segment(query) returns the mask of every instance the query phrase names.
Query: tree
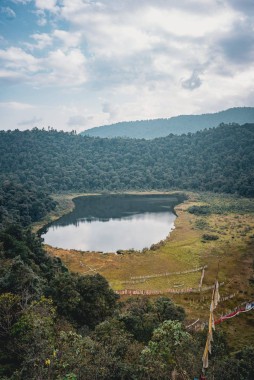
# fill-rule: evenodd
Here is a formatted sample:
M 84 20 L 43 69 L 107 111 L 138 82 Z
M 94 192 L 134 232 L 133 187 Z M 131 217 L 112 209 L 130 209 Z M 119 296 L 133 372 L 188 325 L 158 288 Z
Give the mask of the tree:
M 173 371 L 178 374 L 178 379 L 189 379 L 190 377 L 195 375 L 196 369 L 193 369 L 193 365 L 196 361 L 195 355 L 191 347 L 196 344 L 191 335 L 184 330 L 180 322 L 168 320 L 170 321 L 164 321 L 158 328 L 154 330 L 152 338 L 147 347 L 141 352 L 141 360 L 143 367 L 144 374 L 150 379 L 166 379 L 170 378 Z
M 81 276 L 77 274 L 65 272 L 57 274 L 54 279 L 50 282 L 50 286 L 47 291 L 47 294 L 52 297 L 58 309 L 58 312 L 71 321 L 81 326 L 87 325 L 88 327 L 92 328 L 97 324 L 101 322 L 108 316 L 112 315 L 115 307 L 118 296 L 110 289 L 108 283 L 105 278 L 98 274 L 91 276 Z

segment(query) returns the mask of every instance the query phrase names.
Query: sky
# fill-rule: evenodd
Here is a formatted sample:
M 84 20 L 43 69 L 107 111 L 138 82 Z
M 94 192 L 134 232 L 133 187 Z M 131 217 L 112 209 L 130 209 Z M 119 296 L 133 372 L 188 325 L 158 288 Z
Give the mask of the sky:
M 0 0 L 0 117 L 2 130 L 41 128 L 49 126 L 59 130 L 79 132 L 92 127 L 122 121 L 163 118 L 184 114 L 197 114 L 214 112 L 233 107 L 254 106 L 254 0 L 42 0 Z

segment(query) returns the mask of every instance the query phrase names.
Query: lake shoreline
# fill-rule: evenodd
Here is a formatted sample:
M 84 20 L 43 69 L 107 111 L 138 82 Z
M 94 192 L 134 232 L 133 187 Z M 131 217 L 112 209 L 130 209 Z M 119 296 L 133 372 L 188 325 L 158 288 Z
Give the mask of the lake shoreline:
M 89 252 L 101 252 L 105 253 L 112 252 L 137 251 L 148 250 L 167 238 L 174 228 L 175 220 L 177 216 L 175 208 L 188 198 L 184 192 L 161 192 L 137 193 L 112 193 L 99 195 L 85 196 L 77 194 L 72 200 L 71 208 L 74 210 L 64 215 L 55 222 L 47 224 L 45 228 L 39 231 L 46 244 L 63 249 L 78 250 Z
M 57 205 L 55 209 L 49 213 L 39 221 L 35 222 L 31 224 L 31 228 L 34 233 L 37 233 L 48 224 L 56 220 L 69 213 L 74 209 L 75 205 L 73 201 L 76 198 L 86 196 L 114 195 L 124 194 L 137 195 L 169 195 L 180 194 L 185 195 L 187 199 L 192 193 L 187 191 L 180 190 L 164 191 L 159 191 L 154 190 L 150 191 L 142 191 L 140 192 L 136 191 L 116 192 L 112 192 L 106 193 L 108 192 L 90 193 L 67 193 L 51 194 L 52 199 L 56 201 Z

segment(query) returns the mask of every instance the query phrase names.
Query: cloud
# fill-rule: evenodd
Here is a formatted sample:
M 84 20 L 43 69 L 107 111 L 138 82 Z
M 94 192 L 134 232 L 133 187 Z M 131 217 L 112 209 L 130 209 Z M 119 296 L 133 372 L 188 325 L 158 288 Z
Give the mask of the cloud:
M 119 111 L 116 105 L 114 105 L 108 102 L 103 102 L 102 105 L 102 112 L 106 114 L 108 114 L 108 121 L 112 121 L 116 119 L 118 114 L 119 114 Z
M 44 10 L 39 9 L 32 12 L 37 16 L 37 24 L 41 27 L 46 25 L 47 23 L 47 19 L 46 14 Z
M 88 125 L 92 120 L 93 118 L 92 116 L 86 117 L 85 117 L 81 115 L 75 115 L 70 117 L 67 123 L 70 126 L 80 126 L 84 127 Z
M 71 49 L 67 51 L 63 51 L 62 49 L 58 49 L 50 52 L 45 63 L 50 71 L 49 75 L 47 76 L 49 83 L 56 83 L 61 86 L 65 85 L 68 86 L 79 86 L 83 84 L 87 81 L 86 63 L 86 59 L 80 49 Z
M 28 120 L 24 120 L 17 123 L 20 126 L 35 126 L 36 124 L 41 122 L 42 120 L 42 118 L 37 118 L 35 115 L 34 117 Z
M 80 49 L 67 49 L 69 50 L 58 49 L 50 51 L 47 55 L 38 57 L 19 48 L 11 47 L 5 50 L 0 50 L 0 60 L 3 68 L 0 72 L 0 79 L 8 81 L 16 78 L 26 83 L 30 83 L 36 86 L 49 86 L 56 85 L 60 87 L 67 86 L 73 87 L 82 85 L 88 80 L 88 76 L 86 68 L 86 59 Z M 47 38 L 47 35 L 34 35 L 38 42 L 35 46 L 42 48 L 51 43 L 50 38 Z
M 66 34 L 66 38 L 71 40 L 70 32 L 80 32 L 76 42 L 85 48 L 93 88 L 118 88 L 122 84 L 132 83 L 142 85 L 149 82 L 151 88 L 161 81 L 165 81 L 171 86 L 174 82 L 179 83 L 180 78 L 187 78 L 182 84 L 183 88 L 194 89 L 201 85 L 201 79 L 196 72 L 188 79 L 189 72 L 195 67 L 200 67 L 213 59 L 216 45 L 215 36 L 220 36 L 232 30 L 232 26 L 239 15 L 225 3 L 219 7 L 217 2 L 209 0 L 202 1 L 184 0 L 180 4 L 173 1 L 160 1 L 156 2 L 149 0 L 136 2 L 120 0 L 116 2 L 109 0 L 93 1 L 77 0 L 73 1 L 63 0 L 59 15 L 72 27 Z
M 202 82 L 199 76 L 199 72 L 198 70 L 194 70 L 191 76 L 187 79 L 186 80 L 182 80 L 182 87 L 189 90 L 193 90 L 199 88 L 201 86 Z
M 25 80 L 25 76 L 22 74 L 14 71 L 2 69 L 0 69 L 0 83 L 10 85 L 16 85 L 24 81 Z
M 33 0 L 10 0 L 13 2 L 11 3 L 19 4 L 23 4 L 23 5 L 27 4 Z
M 8 108 L 12 110 L 27 110 L 33 108 L 34 106 L 30 104 L 26 103 L 17 102 L 13 101 L 14 102 L 0 102 L 0 107 L 3 108 Z
M 0 9 L 0 13 L 4 14 L 7 19 L 11 20 L 15 18 L 16 16 L 16 12 L 15 14 L 14 10 L 9 7 L 1 7 Z
M 254 12 L 254 4 L 253 0 L 240 0 L 242 1 L 236 0 L 228 0 L 228 5 L 246 14 L 246 15 L 250 15 L 252 11 L 253 12 Z M 253 15 L 253 13 L 251 14 Z
M 73 31 L 71 32 L 59 29 L 57 29 L 53 31 L 52 36 L 57 39 L 61 41 L 64 46 L 68 48 L 74 47 L 78 47 L 79 46 L 81 42 L 82 36 L 81 32 L 75 31 Z
M 42 116 L 46 125 L 63 126 L 68 130 L 73 126 L 82 127 L 85 122 L 89 127 L 110 122 L 125 120 L 165 117 L 186 113 L 212 112 L 229 106 L 254 105 L 252 100 L 254 75 L 253 6 L 253 0 L 182 0 L 178 3 L 174 0 L 37 0 L 11 0 L 16 4 L 27 6 L 27 16 L 23 21 L 29 24 L 30 28 L 19 34 L 20 21 L 18 17 L 5 25 L 13 28 L 9 35 L 5 32 L 4 48 L 0 49 L 0 79 L 2 87 L 15 86 L 16 100 L 22 102 L 21 93 L 26 93 L 26 98 L 38 104 L 38 108 L 33 109 L 33 114 Z M 10 120 L 14 120 L 15 126 L 20 120 L 29 121 L 31 114 L 28 110 L 22 114 L 14 116 L 14 112 L 9 112 Z M 13 43 L 14 29 L 17 37 Z M 5 121 L 9 126 L 10 122 L 7 116 Z
M 52 38 L 49 34 L 43 33 L 40 34 L 36 33 L 37 34 L 32 34 L 31 37 L 35 42 L 35 44 L 27 43 L 26 46 L 30 49 L 32 50 L 37 49 L 42 50 L 48 47 L 52 44 Z
M 6 69 L 10 69 L 34 72 L 38 71 L 39 67 L 39 61 L 32 55 L 27 53 L 23 50 L 20 48 L 15 47 L 11 47 L 5 50 L 0 50 L 0 60 L 2 60 Z
M 221 49 L 222 53 L 228 61 L 229 65 L 231 63 L 247 65 L 253 61 L 254 57 L 254 44 L 253 25 L 245 20 L 246 21 L 239 21 L 235 23 L 232 29 L 228 34 L 222 35 L 220 39 L 218 39 L 218 45 Z
M 52 13 L 57 13 L 59 10 L 59 8 L 57 4 L 58 1 L 56 0 L 35 0 L 35 4 L 38 9 L 45 11 L 50 11 Z

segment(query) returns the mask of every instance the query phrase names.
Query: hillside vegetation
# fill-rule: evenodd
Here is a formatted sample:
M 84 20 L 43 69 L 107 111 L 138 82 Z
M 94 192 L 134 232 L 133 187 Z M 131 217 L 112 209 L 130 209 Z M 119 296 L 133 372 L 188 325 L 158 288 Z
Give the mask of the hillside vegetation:
M 173 372 L 178 380 L 192 379 L 201 372 L 201 359 L 206 337 L 206 330 L 202 332 L 192 332 L 185 328 L 185 313 L 182 307 L 177 306 L 167 297 L 161 296 L 156 299 L 142 298 L 133 298 L 121 303 L 116 303 L 117 297 L 109 287 L 107 281 L 100 275 L 82 275 L 70 273 L 59 259 L 48 256 L 38 239 L 28 231 L 22 231 L 19 227 L 11 226 L 0 233 L 0 378 L 4 380 L 50 379 L 63 380 L 92 380 L 96 379 L 107 380 L 163 380 L 173 378 Z M 253 378 L 254 348 L 246 346 L 235 354 L 230 355 L 224 332 L 215 331 L 214 335 L 213 354 L 210 358 L 210 366 L 208 372 L 208 379 L 236 380 Z
M 103 255 L 93 252 L 85 252 L 74 250 L 66 250 L 47 246 L 47 251 L 54 256 L 60 257 L 69 269 L 75 272 L 85 274 L 98 272 L 107 279 L 113 289 L 121 292 L 126 289 L 132 291 L 143 292 L 155 296 L 157 291 L 168 296 L 185 308 L 189 322 L 198 320 L 201 325 L 208 320 L 211 295 L 209 287 L 213 286 L 215 278 L 219 275 L 221 302 L 215 314 L 217 318 L 245 302 L 254 300 L 253 252 L 254 244 L 254 199 L 219 194 L 203 193 L 198 194 L 188 193 L 188 200 L 174 208 L 178 216 L 175 222 L 175 228 L 165 240 L 141 251 L 124 251 L 119 255 Z M 231 349 L 239 349 L 246 345 L 246 341 L 254 339 L 254 327 L 253 311 L 224 323 L 218 327 L 220 331 L 225 328 Z M 200 268 L 207 266 L 205 272 L 202 291 L 197 291 L 201 276 Z M 222 300 L 231 295 L 232 299 Z
M 49 193 L 64 192 L 89 192 L 139 190 L 166 190 L 177 189 L 222 192 L 231 193 L 249 197 L 254 196 L 254 124 L 240 125 L 225 125 L 193 134 L 178 136 L 173 135 L 149 141 L 125 139 L 105 139 L 86 137 L 68 133 L 35 129 L 23 132 L 15 131 L 0 132 L 0 149 L 1 153 L 0 164 L 0 187 L 2 220 L 19 221 L 24 225 L 42 217 L 46 212 L 55 207 L 55 203 L 48 199 Z M 28 208 L 25 198 L 30 199 Z M 5 215 L 8 208 L 8 216 Z
M 200 322 L 208 320 L 210 293 L 171 295 L 180 307 L 165 295 L 165 288 L 184 287 L 198 287 L 201 273 L 189 269 L 207 265 L 203 288 L 212 285 L 220 261 L 219 280 L 224 282 L 221 292 L 222 296 L 232 296 L 217 309 L 222 314 L 239 303 L 251 300 L 253 296 L 253 244 L 254 146 L 254 124 L 241 125 L 226 125 L 193 134 L 178 136 L 173 135 L 155 140 L 105 139 L 78 136 L 73 133 L 40 130 L 0 132 L 0 376 L 1 380 L 53 379 L 60 380 L 162 380 L 174 378 L 178 380 L 192 379 L 200 374 L 202 357 L 207 331 L 191 331 L 188 326 L 193 319 L 200 318 Z M 55 217 L 71 208 L 71 193 L 113 191 L 169 190 L 173 188 L 232 193 L 228 195 L 205 194 L 197 195 L 189 192 L 189 200 L 176 208 L 178 217 L 175 231 L 169 239 L 142 252 L 125 252 L 120 255 L 112 255 L 56 250 L 50 247 L 43 247 L 41 239 L 32 234 L 28 227 L 32 222 L 39 221 L 50 213 Z M 254 349 L 248 343 L 253 341 L 253 318 L 248 313 L 243 322 L 240 318 L 223 329 L 217 329 L 214 335 L 213 352 L 209 359 L 208 379 L 249 380 L 254 378 Z M 160 296 L 124 299 L 120 302 L 107 281 L 116 290 L 130 289 L 161 290 Z M 166 272 L 187 271 L 179 280 L 178 276 L 160 276 Z M 132 277 L 148 276 L 148 280 L 132 282 Z
M 242 124 L 254 122 L 254 107 L 244 107 L 242 108 L 233 108 L 223 111 L 211 114 L 193 115 L 182 115 L 165 119 L 143 120 L 137 121 L 121 122 L 109 125 L 101 126 L 89 129 L 81 133 L 84 135 L 95 136 L 104 138 L 107 137 L 111 138 L 116 137 L 140 138 L 151 139 L 159 137 L 165 137 L 171 133 L 179 135 L 191 132 L 191 133 L 208 128 L 216 127 L 223 123 L 235 123 Z

